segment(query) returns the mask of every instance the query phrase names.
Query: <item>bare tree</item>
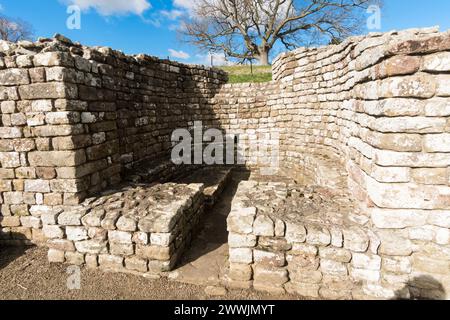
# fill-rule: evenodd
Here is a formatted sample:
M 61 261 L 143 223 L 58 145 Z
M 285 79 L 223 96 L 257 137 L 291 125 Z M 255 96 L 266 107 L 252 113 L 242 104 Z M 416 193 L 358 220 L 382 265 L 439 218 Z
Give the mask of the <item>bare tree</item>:
M 19 19 L 12 19 L 4 16 L 0 16 L 0 39 L 7 41 L 16 42 L 22 40 L 30 40 L 33 35 L 33 31 L 31 26 L 26 22 Z
M 189 42 L 204 50 L 216 52 L 223 52 L 227 56 L 243 61 L 251 59 L 258 59 L 261 65 L 269 64 L 269 53 L 276 43 L 280 42 L 289 50 L 299 46 L 310 44 L 314 40 L 322 40 L 326 39 L 328 43 L 335 43 L 347 36 L 359 31 L 364 17 L 363 13 L 374 0 L 192 0 L 194 4 L 192 13 L 184 22 L 183 34 Z

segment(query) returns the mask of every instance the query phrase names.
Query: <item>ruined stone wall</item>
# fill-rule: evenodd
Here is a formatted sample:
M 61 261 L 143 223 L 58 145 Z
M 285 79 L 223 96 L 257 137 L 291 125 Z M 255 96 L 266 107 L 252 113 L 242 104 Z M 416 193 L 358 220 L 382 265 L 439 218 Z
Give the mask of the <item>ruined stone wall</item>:
M 106 48 L 90 48 L 79 45 L 62 36 L 58 36 L 53 39 L 43 39 L 35 43 L 23 42 L 16 44 L 1 42 L 0 73 L 1 122 L 0 127 L 0 193 L 2 237 L 11 243 L 26 239 L 43 241 L 41 216 L 56 207 L 76 205 L 92 194 L 120 182 L 121 176 L 126 170 L 148 161 L 158 163 L 169 160 L 170 136 L 175 128 L 188 128 L 201 113 L 209 108 L 208 99 L 226 79 L 226 75 L 219 70 L 184 65 L 143 55 L 131 56 Z
M 305 182 L 342 188 L 344 179 L 359 208 L 348 216 L 352 221 L 375 233 L 379 241 L 371 239 L 375 246 L 367 256 L 365 265 L 358 264 L 357 278 L 365 283 L 365 294 L 388 296 L 406 283 L 419 295 L 437 296 L 442 288 L 450 293 L 450 122 L 450 34 L 430 29 L 378 34 L 348 39 L 340 45 L 297 50 L 279 56 L 273 64 L 274 81 L 267 84 L 221 85 L 227 76 L 217 70 L 186 66 L 145 56 L 130 57 L 106 48 L 86 48 L 63 37 L 32 43 L 23 42 L 18 46 L 1 42 L 0 77 L 1 121 L 0 132 L 0 168 L 1 236 L 11 242 L 18 238 L 42 240 L 41 217 L 56 207 L 78 204 L 90 193 L 102 190 L 118 182 L 123 171 L 167 158 L 170 136 L 174 128 L 190 128 L 195 120 L 202 121 L 204 126 L 218 128 L 236 134 L 244 141 L 255 135 L 277 129 L 280 135 L 280 169 Z M 378 256 L 382 263 L 370 264 Z
M 274 82 L 268 85 L 224 86 L 218 96 L 222 105 L 227 106 L 227 101 L 233 100 L 228 107 L 230 122 L 241 123 L 240 128 L 257 127 L 264 129 L 273 126 L 284 129 L 281 141 L 281 162 L 292 176 L 296 171 L 320 184 L 333 184 L 343 173 L 348 175 L 348 188 L 360 207 L 349 219 L 374 231 L 381 242 L 375 253 L 383 262 L 375 267 L 369 264 L 358 268 L 358 277 L 366 283 L 366 293 L 371 295 L 394 296 L 395 288 L 407 283 L 417 295 L 436 296 L 450 288 L 450 182 L 449 178 L 450 154 L 449 116 L 450 96 L 450 33 L 439 33 L 433 29 L 378 34 L 348 39 L 340 45 L 309 49 L 301 49 L 279 56 L 273 64 Z

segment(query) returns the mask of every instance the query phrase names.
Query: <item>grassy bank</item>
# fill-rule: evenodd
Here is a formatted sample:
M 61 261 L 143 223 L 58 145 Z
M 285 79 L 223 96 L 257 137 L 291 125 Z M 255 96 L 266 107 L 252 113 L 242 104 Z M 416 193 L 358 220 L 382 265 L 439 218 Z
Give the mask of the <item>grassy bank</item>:
M 272 73 L 271 66 L 253 66 L 253 74 L 251 71 L 251 66 L 246 66 L 239 65 L 237 66 L 224 66 L 219 68 L 229 73 L 229 83 L 249 83 L 270 82 L 272 79 Z

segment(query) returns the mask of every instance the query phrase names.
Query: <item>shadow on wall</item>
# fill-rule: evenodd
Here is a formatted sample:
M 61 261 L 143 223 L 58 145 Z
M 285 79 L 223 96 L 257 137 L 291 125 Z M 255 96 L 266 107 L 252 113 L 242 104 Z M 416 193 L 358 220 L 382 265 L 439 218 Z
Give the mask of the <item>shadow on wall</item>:
M 408 299 L 415 300 L 446 300 L 446 292 L 442 284 L 438 281 L 432 277 L 427 275 L 423 275 L 415 278 L 409 281 L 402 289 L 397 291 L 395 300 L 405 300 L 405 294 L 409 293 L 410 298 Z

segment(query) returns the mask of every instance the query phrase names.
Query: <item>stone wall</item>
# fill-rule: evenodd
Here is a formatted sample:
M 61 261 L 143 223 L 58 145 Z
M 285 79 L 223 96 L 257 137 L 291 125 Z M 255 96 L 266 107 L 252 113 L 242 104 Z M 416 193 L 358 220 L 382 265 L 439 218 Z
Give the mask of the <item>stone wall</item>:
M 9 243 L 25 240 L 43 241 L 41 215 L 57 207 L 78 205 L 89 195 L 118 183 L 128 170 L 148 162 L 154 167 L 168 161 L 171 146 L 170 137 L 175 128 L 189 128 L 202 112 L 210 108 L 208 100 L 226 79 L 226 75 L 220 70 L 185 65 L 144 55 L 131 56 L 103 47 L 87 48 L 58 35 L 53 39 L 42 39 L 36 43 L 22 42 L 16 44 L 1 42 L 0 75 L 1 124 L 0 129 L 0 193 L 2 236 Z M 173 170 L 164 169 L 157 176 L 173 174 Z
M 17 239 L 43 239 L 41 216 L 54 208 L 78 204 L 89 194 L 119 182 L 121 173 L 129 169 L 158 166 L 170 150 L 170 135 L 175 128 L 190 128 L 194 120 L 201 121 L 205 127 L 214 127 L 239 135 L 242 141 L 249 141 L 254 135 L 275 131 L 279 132 L 281 169 L 300 181 L 340 188 L 344 179 L 358 208 L 349 214 L 350 221 L 375 233 L 380 242 L 373 254 L 381 258 L 381 264 L 360 266 L 359 274 L 365 276 L 365 294 L 392 297 L 398 288 L 407 284 L 416 296 L 435 296 L 444 289 L 450 291 L 450 33 L 440 33 L 433 28 L 380 34 L 351 38 L 338 45 L 318 48 L 299 49 L 279 56 L 273 63 L 274 82 L 266 84 L 221 85 L 227 77 L 218 70 L 183 65 L 144 56 L 127 56 L 107 48 L 86 48 L 60 36 L 35 43 L 22 42 L 19 46 L 1 42 L 0 77 L 1 123 L 0 130 L 0 199 L 2 207 L 2 237 L 11 243 Z
M 273 64 L 274 83 L 259 85 L 224 86 L 216 97 L 219 109 L 228 115 L 229 128 L 266 130 L 271 127 L 279 127 L 282 133 L 280 143 L 281 164 L 292 175 L 297 172 L 299 177 L 307 177 L 310 182 L 332 185 L 341 176 L 348 174 L 348 185 L 353 198 L 359 202 L 359 209 L 349 216 L 352 221 L 375 232 L 382 242 L 375 252 L 383 261 L 375 271 L 368 266 L 361 268 L 361 273 L 366 275 L 366 294 L 393 297 L 397 289 L 406 283 L 415 295 L 438 296 L 443 291 L 450 292 L 450 182 L 449 178 L 450 154 L 449 116 L 450 96 L 450 33 L 439 33 L 434 29 L 377 34 L 349 39 L 339 45 L 319 48 L 299 49 L 279 56 Z

